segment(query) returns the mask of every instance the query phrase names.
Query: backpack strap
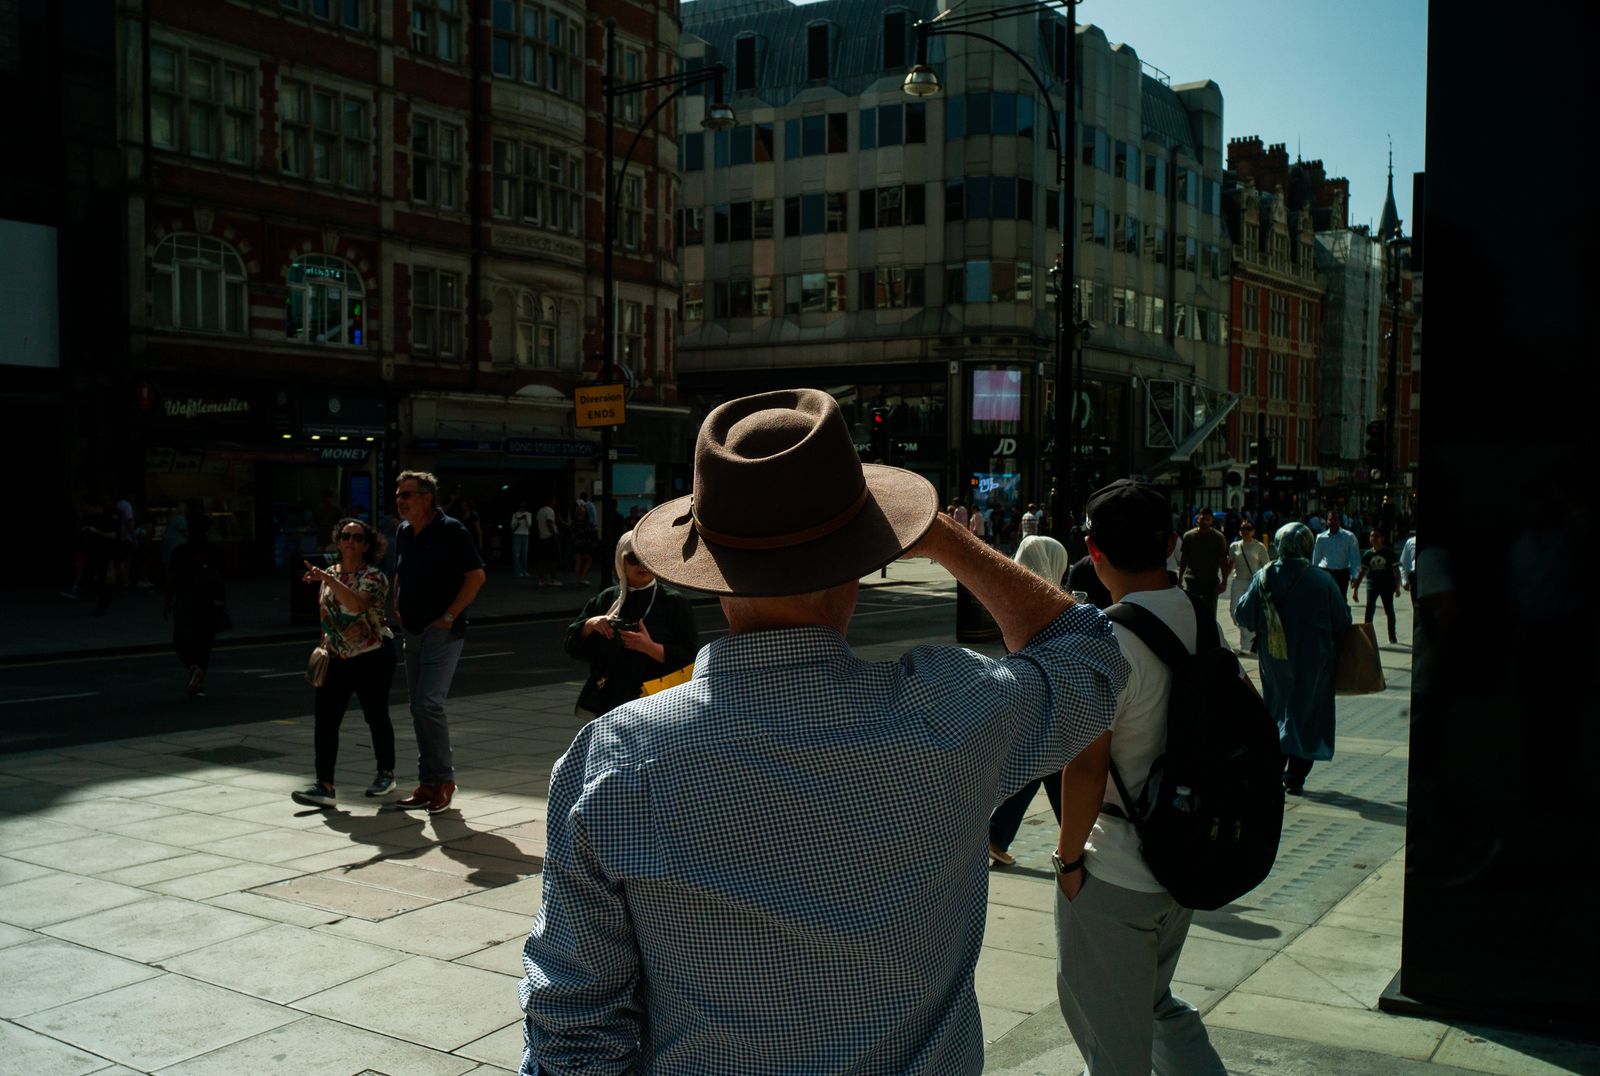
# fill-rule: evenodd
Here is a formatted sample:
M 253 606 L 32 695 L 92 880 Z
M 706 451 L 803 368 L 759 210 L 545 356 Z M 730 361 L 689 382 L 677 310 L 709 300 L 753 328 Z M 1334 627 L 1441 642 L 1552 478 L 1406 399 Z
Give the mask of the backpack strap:
M 1179 670 L 1192 656 L 1177 635 L 1157 616 L 1149 610 L 1139 605 L 1125 602 L 1118 602 L 1102 612 L 1112 621 L 1127 628 L 1148 647 L 1172 670 Z M 1206 634 L 1202 630 L 1200 638 Z

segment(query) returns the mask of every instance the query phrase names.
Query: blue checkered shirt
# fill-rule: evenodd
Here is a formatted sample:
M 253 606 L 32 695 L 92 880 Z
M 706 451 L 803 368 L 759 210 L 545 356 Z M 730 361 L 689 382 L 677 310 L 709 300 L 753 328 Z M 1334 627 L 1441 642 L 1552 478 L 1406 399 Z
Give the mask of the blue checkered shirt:
M 864 663 L 832 629 L 812 627 L 735 635 L 702 648 L 690 684 L 623 706 L 584 727 L 552 774 L 542 906 L 524 950 L 525 1074 L 616 1073 L 753 1076 L 769 1073 L 976 1073 L 982 1069 L 982 1032 L 973 978 L 984 929 L 987 898 L 986 824 L 994 806 L 1030 780 L 1054 771 L 1109 727 L 1129 672 L 1104 617 L 1091 606 L 1067 609 L 1024 649 L 997 661 L 955 647 L 919 647 L 897 661 Z

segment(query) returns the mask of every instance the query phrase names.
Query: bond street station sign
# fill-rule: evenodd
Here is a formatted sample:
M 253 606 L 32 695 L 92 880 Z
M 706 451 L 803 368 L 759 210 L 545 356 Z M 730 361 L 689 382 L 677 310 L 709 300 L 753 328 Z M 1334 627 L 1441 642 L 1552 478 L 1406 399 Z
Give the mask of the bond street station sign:
M 578 387 L 575 394 L 576 412 L 575 424 L 579 429 L 620 425 L 625 422 L 625 386 L 621 384 Z

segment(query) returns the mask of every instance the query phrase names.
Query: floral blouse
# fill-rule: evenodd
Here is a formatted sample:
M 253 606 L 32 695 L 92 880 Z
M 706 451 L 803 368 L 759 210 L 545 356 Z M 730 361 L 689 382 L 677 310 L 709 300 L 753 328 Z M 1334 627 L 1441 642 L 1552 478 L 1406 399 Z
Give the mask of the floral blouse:
M 376 567 L 368 566 L 356 572 L 334 571 L 335 578 L 353 591 L 374 596 L 371 605 L 365 610 L 351 609 L 342 604 L 338 594 L 331 585 L 324 583 L 320 589 L 320 614 L 325 646 L 336 658 L 352 658 L 376 649 L 393 635 L 384 620 L 390 581 Z

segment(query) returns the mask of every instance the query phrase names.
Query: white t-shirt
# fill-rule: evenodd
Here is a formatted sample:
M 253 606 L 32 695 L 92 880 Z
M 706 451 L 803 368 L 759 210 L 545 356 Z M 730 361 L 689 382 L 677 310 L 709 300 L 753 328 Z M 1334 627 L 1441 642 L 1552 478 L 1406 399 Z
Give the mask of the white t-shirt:
M 1137 637 L 1121 625 L 1113 627 L 1122 654 L 1130 664 L 1130 677 L 1119 699 L 1112 727 L 1111 755 L 1132 796 L 1140 796 L 1152 764 L 1165 748 L 1167 715 L 1171 678 L 1167 665 Z M 1125 889 L 1148 892 L 1163 891 L 1140 854 L 1138 836 L 1131 822 L 1100 813 L 1085 845 L 1087 871 L 1093 876 Z M 1183 590 L 1176 588 L 1136 592 L 1122 599 L 1151 611 L 1172 629 L 1192 654 L 1195 650 L 1197 625 L 1195 607 Z M 1122 804 L 1113 779 L 1108 774 L 1102 803 Z
M 1233 560 L 1235 577 L 1239 580 L 1248 583 L 1254 574 L 1265 566 L 1270 557 L 1264 545 L 1255 539 L 1246 542 L 1241 539 L 1230 543 L 1230 556 Z
M 538 536 L 541 540 L 553 537 L 556 533 L 557 529 L 555 512 L 551 506 L 547 505 L 540 508 L 536 515 L 538 530 Z
M 531 513 L 525 510 L 519 510 L 512 515 L 511 522 L 512 534 L 520 536 L 529 535 L 533 521 Z
M 1038 531 L 1038 516 L 1032 511 L 1023 513 L 1020 526 L 1021 534 L 1025 536 L 1032 535 L 1036 535 Z

